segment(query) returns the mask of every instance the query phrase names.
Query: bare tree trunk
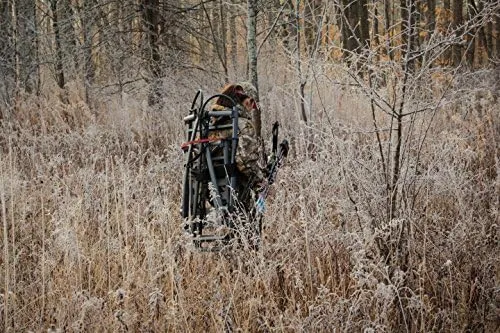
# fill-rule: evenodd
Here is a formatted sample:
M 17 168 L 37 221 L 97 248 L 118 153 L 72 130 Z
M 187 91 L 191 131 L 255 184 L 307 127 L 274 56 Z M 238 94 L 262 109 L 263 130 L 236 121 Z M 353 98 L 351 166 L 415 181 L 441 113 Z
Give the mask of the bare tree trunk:
M 411 72 L 415 69 L 416 59 L 411 55 L 415 50 L 418 44 L 417 23 L 416 21 L 417 17 L 417 6 L 415 0 L 401 0 L 401 32 L 402 38 L 401 55 L 402 59 L 406 58 L 406 53 L 410 53 L 408 68 Z
M 361 53 L 361 51 L 364 47 L 369 46 L 370 36 L 370 29 L 368 17 L 368 5 L 367 0 L 354 1 L 346 0 L 342 0 L 343 5 L 342 8 L 343 13 L 342 18 L 342 35 L 344 54 L 344 58 L 347 59 L 353 52 L 357 53 Z
M 229 11 L 230 15 L 229 20 L 229 33 L 230 55 L 232 67 L 234 73 L 233 74 L 236 78 L 238 75 L 238 63 L 237 59 L 238 55 L 237 49 L 238 50 L 237 40 L 236 21 L 236 14 L 232 7 L 228 7 L 232 9 L 230 10 Z
M 379 24 L 378 11 L 377 2 L 373 0 L 371 2 L 371 3 L 373 10 L 373 15 L 372 20 L 373 24 L 372 33 L 372 38 L 373 42 L 377 47 L 380 45 L 379 30 Z
M 63 49 L 68 56 L 69 54 L 69 59 L 66 59 L 67 67 L 70 63 L 69 60 L 72 59 L 72 67 L 70 67 L 74 72 L 78 72 L 80 66 L 79 55 L 79 51 L 77 48 L 77 38 L 73 22 L 75 18 L 74 7 L 71 0 L 59 0 L 61 4 L 59 7 L 60 17 L 59 19 L 60 23 L 60 28 L 62 39 L 63 44 Z M 66 73 L 71 76 L 71 71 L 66 70 Z
M 384 0 L 384 26 L 385 30 L 384 34 L 386 39 L 385 44 L 386 42 L 386 51 L 392 62 L 393 58 L 393 53 L 391 33 L 391 15 L 390 4 L 390 0 Z
M 212 4 L 206 12 L 207 18 L 210 28 L 212 40 L 212 53 L 211 57 L 214 59 L 219 59 L 220 63 L 224 66 L 223 61 L 223 57 L 221 53 L 220 37 L 218 29 L 218 26 L 220 22 L 218 17 L 219 13 L 217 4 Z
M 428 40 L 434 32 L 436 24 L 436 17 L 435 13 L 436 9 L 436 0 L 427 0 L 427 11 L 425 17 L 426 15 L 426 24 L 428 32 L 426 38 L 426 40 Z
M 491 59 L 491 46 L 490 39 L 488 33 L 488 27 L 490 26 L 490 22 L 485 25 L 484 27 L 484 25 L 479 28 L 479 41 L 482 47 L 480 49 L 484 50 L 484 51 L 483 55 L 482 53 L 480 59 L 485 61 L 481 61 L 481 64 L 486 64 L 488 63 L 488 59 Z M 477 8 L 474 0 L 471 0 L 471 4 L 476 8 L 477 12 L 482 12 L 484 8 L 484 2 L 479 0 Z
M 495 23 L 495 42 L 496 46 L 495 48 L 496 52 L 495 54 L 496 58 L 500 58 L 500 8 L 499 8 L 496 14 Z
M 92 21 L 94 16 L 92 10 L 95 5 L 95 0 L 84 0 L 83 11 L 80 15 L 82 23 L 83 51 L 83 75 L 85 94 L 85 100 L 90 109 L 94 110 L 91 97 L 91 91 L 94 80 L 95 75 L 95 71 L 94 62 L 92 56 L 93 43 L 92 40 L 92 29 L 93 23 Z
M 120 102 L 123 103 L 124 91 L 125 62 L 127 57 L 128 52 L 133 52 L 133 48 L 128 49 L 128 45 L 133 38 L 130 34 L 130 31 L 133 31 L 133 20 L 127 20 L 127 3 L 121 2 L 116 2 L 116 8 L 118 21 L 117 30 L 122 37 L 116 41 L 116 45 L 120 48 L 120 52 L 114 59 L 112 67 L 115 73 L 116 78 L 118 82 L 118 89 L 117 91 L 120 97 Z M 92 60 L 90 63 L 93 68 L 95 67 L 94 63 Z
M 220 19 L 218 33 L 220 37 L 221 54 L 222 58 L 224 73 L 225 82 L 227 83 L 229 82 L 229 78 L 227 50 L 227 7 L 222 0 L 220 0 L 219 5 L 219 21 Z
M 461 37 L 463 31 L 460 27 L 463 23 L 463 0 L 453 0 L 453 27 L 455 30 L 457 35 Z M 460 65 L 462 57 L 462 45 L 454 45 L 452 49 L 452 57 L 453 65 L 456 67 Z
M 282 42 L 287 52 L 291 54 L 294 52 L 296 45 L 294 45 L 296 42 L 296 34 L 299 33 L 298 29 L 298 25 L 295 7 L 292 0 L 286 0 L 284 4 L 285 8 L 283 14 L 283 19 L 281 25 L 281 36 Z
M 485 32 L 486 48 L 488 59 L 492 59 L 494 54 L 493 47 L 493 22 L 492 20 L 486 23 Z
M 52 26 L 54 34 L 55 42 L 55 52 L 56 56 L 55 63 L 56 81 L 58 85 L 61 90 L 60 98 L 63 103 L 68 103 L 68 99 L 65 90 L 65 79 L 63 61 L 63 54 L 61 38 L 58 15 L 58 0 L 51 0 L 50 5 L 52 13 Z
M 405 54 L 411 49 L 409 42 L 411 37 L 411 33 L 409 32 L 411 23 L 411 17 L 409 11 L 408 5 L 407 4 L 407 0 L 400 0 L 401 30 L 401 59 L 405 58 Z
M 331 46 L 333 42 L 334 35 L 332 32 L 332 28 L 335 27 L 335 17 L 330 15 L 329 14 L 328 6 L 325 11 L 324 27 L 322 34 L 322 39 L 323 49 L 328 49 L 330 44 Z M 325 7 L 329 4 L 324 4 Z
M 370 28 L 369 24 L 370 24 L 368 12 L 368 0 L 359 0 L 358 3 L 359 25 L 360 29 L 359 30 L 359 40 L 360 46 L 359 44 L 360 49 L 364 48 L 370 45 Z
M 444 13 L 443 17 L 444 17 L 443 21 L 444 29 L 447 30 L 450 22 L 449 20 L 451 16 L 451 9 L 450 0 L 443 0 L 443 9 Z M 443 52 L 443 60 L 448 66 L 451 62 L 451 51 L 452 50 L 448 49 Z
M 342 0 L 342 31 L 343 51 L 344 59 L 346 59 L 356 50 L 358 45 L 359 27 L 357 24 L 357 18 L 358 14 L 357 9 L 357 2 L 353 2 L 349 0 Z
M 473 32 L 468 32 L 466 36 L 467 44 L 466 60 L 468 68 L 474 68 L 475 60 L 475 53 L 476 49 L 475 45 L 476 39 L 474 35 L 475 35 L 475 31 L 471 31 Z M 475 11 L 474 6 L 471 5 L 467 7 L 467 15 L 469 20 L 476 15 Z
M 257 90 L 257 102 L 259 98 L 258 78 L 257 65 L 257 47 L 256 43 L 257 21 L 257 0 L 247 0 L 247 9 L 248 13 L 247 22 L 247 41 L 248 59 L 249 71 L 248 76 L 250 81 L 254 86 Z M 253 120 L 256 130 L 257 137 L 261 138 L 261 115 L 259 111 L 253 113 Z
M 482 26 L 473 30 L 471 34 L 477 34 L 478 37 L 476 41 L 477 47 L 473 44 L 474 42 L 469 37 L 468 40 L 471 45 L 475 50 L 473 62 L 475 61 L 478 65 L 482 65 L 484 58 L 487 65 L 489 59 L 491 59 L 492 52 L 492 45 L 489 43 L 485 26 Z M 484 7 L 483 2 L 479 2 L 479 7 L 474 0 L 469 0 L 468 13 L 469 11 L 469 17 L 472 17 L 483 11 Z M 485 52 L 481 53 L 482 48 Z M 468 63 L 471 62 L 468 58 Z M 469 58 L 469 53 L 467 57 Z
M 38 97 L 41 93 L 41 80 L 40 57 L 40 39 L 37 33 L 34 36 L 34 50 L 35 72 L 35 92 Z M 33 20 L 34 32 L 39 31 L 40 28 L 38 24 L 37 5 L 36 1 L 33 1 L 34 21 Z
M 161 101 L 163 95 L 161 85 L 162 70 L 161 65 L 161 60 L 159 48 L 159 0 L 145 0 L 144 18 L 147 34 L 147 43 L 149 59 L 148 60 L 149 70 L 151 75 L 150 92 L 148 98 L 148 105 L 153 106 L 158 105 Z
M 294 22 L 296 23 L 296 35 L 295 33 L 296 41 L 296 55 L 297 69 L 299 80 L 299 87 L 300 109 L 300 118 L 303 122 L 307 124 L 308 120 L 305 108 L 305 88 L 306 82 L 303 77 L 302 68 L 301 57 L 302 59 L 301 53 L 301 49 L 300 44 L 301 46 L 300 22 L 300 18 L 299 20 L 300 15 L 299 10 L 300 12 L 300 0 L 297 0 L 295 6 L 295 18 Z
M 424 10 L 426 6 L 425 0 L 415 0 L 415 9 L 412 14 L 414 17 L 413 21 L 416 28 L 413 29 L 415 37 L 415 50 L 418 50 L 425 40 L 425 37 L 423 33 L 426 29 L 423 27 L 422 22 L 423 21 L 425 22 L 424 16 L 425 14 Z M 419 65 L 421 62 L 421 57 L 418 57 L 417 62 Z
M 15 95 L 19 91 L 20 85 L 20 78 L 21 80 L 20 69 L 19 45 L 20 43 L 19 39 L 18 22 L 18 12 L 16 4 L 16 1 L 11 1 L 11 5 L 12 29 L 12 39 L 13 45 L 14 61 Z
M 39 72 L 37 42 L 38 39 L 37 34 L 36 3 L 34 0 L 32 3 L 28 2 L 24 4 L 21 12 L 22 18 L 20 29 L 22 29 L 22 33 L 21 38 L 22 42 L 20 52 L 22 67 L 21 69 L 22 83 L 27 93 L 31 93 L 36 89 L 38 80 L 37 76 Z

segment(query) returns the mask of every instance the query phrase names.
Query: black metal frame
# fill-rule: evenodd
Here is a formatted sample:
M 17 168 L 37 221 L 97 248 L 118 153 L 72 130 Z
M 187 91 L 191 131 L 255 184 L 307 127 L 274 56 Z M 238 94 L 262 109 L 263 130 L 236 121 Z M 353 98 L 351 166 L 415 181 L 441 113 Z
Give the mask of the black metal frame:
M 226 226 L 228 231 L 234 229 L 232 214 L 236 209 L 235 194 L 238 184 L 238 180 L 236 164 L 236 154 L 238 143 L 238 120 L 239 114 L 237 105 L 229 96 L 220 94 L 212 96 L 203 102 L 203 93 L 199 90 L 193 101 L 189 115 L 184 118 L 184 122 L 187 126 L 185 150 L 186 158 L 184 166 L 185 170 L 183 182 L 183 199 L 181 213 L 185 223 L 185 229 L 192 234 L 195 246 L 203 249 L 207 243 L 216 242 L 224 244 L 231 240 L 233 236 L 231 232 L 224 234 L 206 234 L 204 229 L 207 225 L 207 214 L 209 209 L 216 213 L 219 225 Z M 206 110 L 208 103 L 215 98 L 227 98 L 233 106 L 230 110 L 218 111 L 212 111 Z M 231 137 L 217 138 L 217 132 L 231 130 Z M 218 123 L 219 119 L 226 119 Z

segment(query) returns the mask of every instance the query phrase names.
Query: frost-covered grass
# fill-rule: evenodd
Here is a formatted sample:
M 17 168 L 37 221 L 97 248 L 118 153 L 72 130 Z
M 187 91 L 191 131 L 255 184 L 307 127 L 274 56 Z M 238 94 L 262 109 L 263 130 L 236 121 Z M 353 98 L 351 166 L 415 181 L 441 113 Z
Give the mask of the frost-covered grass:
M 0 133 L 0 190 L 3 254 L 0 261 L 0 325 L 10 331 L 157 331 L 256 331 L 361 332 L 496 331 L 499 317 L 499 150 L 499 105 L 493 93 L 481 90 L 456 96 L 435 115 L 421 151 L 420 165 L 414 166 L 413 145 L 408 145 L 397 218 L 388 221 L 383 176 L 368 103 L 356 93 L 322 83 L 322 105 L 316 105 L 314 123 L 307 127 L 298 121 L 296 86 L 283 76 L 260 81 L 265 124 L 280 118 L 283 134 L 293 142 L 290 158 L 280 172 L 265 213 L 263 246 L 259 252 L 236 250 L 229 253 L 197 253 L 183 234 L 179 212 L 183 159 L 179 146 L 183 139 L 181 120 L 195 92 L 170 84 L 165 109 L 160 112 L 148 110 L 137 96 L 125 96 L 123 101 L 102 101 L 97 117 L 76 101 L 67 107 L 51 100 L 26 101 L 9 120 L 4 119 Z M 420 124 L 427 126 L 430 116 L 423 113 Z

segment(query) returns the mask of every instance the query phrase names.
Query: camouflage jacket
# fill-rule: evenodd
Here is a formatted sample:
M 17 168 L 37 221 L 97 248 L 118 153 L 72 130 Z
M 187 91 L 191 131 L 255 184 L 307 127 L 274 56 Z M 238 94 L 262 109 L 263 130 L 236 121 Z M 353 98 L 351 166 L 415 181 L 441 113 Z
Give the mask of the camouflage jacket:
M 253 179 L 254 184 L 259 183 L 265 179 L 264 173 L 265 167 L 265 163 L 262 163 L 261 158 L 264 154 L 264 146 L 262 140 L 257 137 L 251 114 L 242 106 L 238 105 L 239 111 L 238 125 L 239 129 L 238 138 L 238 146 L 236 156 L 236 164 L 239 171 L 245 175 L 249 179 Z M 231 129 L 218 133 L 219 137 L 227 137 L 231 135 Z M 213 105 L 212 110 L 217 111 L 228 110 L 224 107 L 219 105 Z

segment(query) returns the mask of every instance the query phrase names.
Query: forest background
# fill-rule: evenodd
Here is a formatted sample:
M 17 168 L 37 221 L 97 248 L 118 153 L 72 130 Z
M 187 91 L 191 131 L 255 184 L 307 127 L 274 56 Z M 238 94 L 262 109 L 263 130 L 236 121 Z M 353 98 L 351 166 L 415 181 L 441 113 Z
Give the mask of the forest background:
M 0 2 L 0 206 L 1 217 L 0 296 L 0 330 L 5 332 L 162 331 L 495 332 L 500 328 L 499 161 L 500 3 L 496 0 L 259 0 L 237 1 L 207 0 L 6 0 Z M 281 121 L 281 134 L 291 141 L 291 152 L 267 204 L 261 250 L 236 249 L 229 253 L 201 253 L 194 251 L 188 237 L 182 233 L 180 214 L 183 126 L 182 121 L 198 88 L 207 95 L 217 92 L 226 82 L 248 80 L 258 87 L 262 113 L 253 120 L 267 141 L 273 121 Z

